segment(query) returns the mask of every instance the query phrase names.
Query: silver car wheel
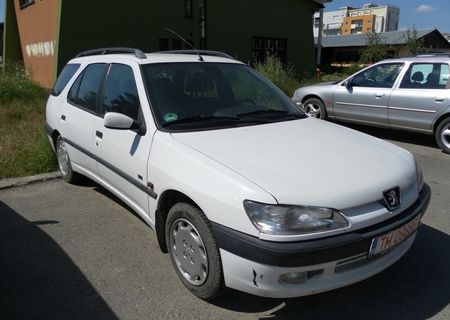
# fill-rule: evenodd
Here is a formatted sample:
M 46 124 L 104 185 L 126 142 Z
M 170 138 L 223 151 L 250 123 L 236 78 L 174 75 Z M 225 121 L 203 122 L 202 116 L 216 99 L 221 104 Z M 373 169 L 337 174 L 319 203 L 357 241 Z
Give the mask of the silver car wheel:
M 58 165 L 62 175 L 66 177 L 69 173 L 69 158 L 67 148 L 64 141 L 61 138 L 59 141 L 58 139 L 57 150 L 57 157 Z
M 441 139 L 443 143 L 446 147 L 450 149 L 450 123 L 446 124 L 448 125 L 445 125 L 441 132 Z
M 172 247 L 171 254 L 179 270 L 187 281 L 196 286 L 200 286 L 206 281 L 208 273 L 208 258 L 204 243 L 199 233 L 193 225 L 188 220 L 181 218 L 179 218 L 172 224 L 170 232 L 170 246 Z
M 308 116 L 321 119 L 320 118 L 322 117 L 322 112 L 320 106 L 317 105 L 313 103 L 309 103 L 304 106 L 305 110 Z

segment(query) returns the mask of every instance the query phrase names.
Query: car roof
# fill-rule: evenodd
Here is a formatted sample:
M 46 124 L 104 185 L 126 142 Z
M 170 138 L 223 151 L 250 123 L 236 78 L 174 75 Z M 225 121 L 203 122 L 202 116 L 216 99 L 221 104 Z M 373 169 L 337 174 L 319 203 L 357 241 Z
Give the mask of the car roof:
M 106 52 L 107 49 L 101 53 L 103 49 L 96 50 L 90 50 L 85 52 L 88 54 L 81 53 L 75 58 L 68 63 L 78 63 L 82 62 L 87 63 L 95 63 L 104 62 L 108 63 L 112 62 L 125 61 L 129 62 L 133 61 L 139 64 L 166 63 L 191 62 L 205 62 L 226 63 L 243 64 L 243 63 L 224 53 L 213 51 L 197 50 L 161 51 L 162 52 L 144 53 L 139 50 L 136 52 L 128 52 L 124 53 Z M 100 51 L 100 55 L 96 53 Z M 95 54 L 90 54 L 92 52 Z
M 449 63 L 450 61 L 450 55 L 442 55 L 436 54 L 438 55 L 429 54 L 431 55 L 421 55 L 408 57 L 394 58 L 379 61 L 384 63 L 387 62 L 444 62 Z

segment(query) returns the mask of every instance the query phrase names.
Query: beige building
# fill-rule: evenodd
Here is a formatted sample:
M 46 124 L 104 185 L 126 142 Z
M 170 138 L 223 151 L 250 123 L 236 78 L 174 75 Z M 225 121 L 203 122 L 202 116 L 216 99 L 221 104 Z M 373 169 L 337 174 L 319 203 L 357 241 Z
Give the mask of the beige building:
M 324 11 L 322 14 L 322 33 L 324 36 L 345 35 L 363 33 L 373 31 L 378 33 L 383 32 L 397 31 L 399 23 L 400 10 L 398 7 L 386 5 L 382 6 L 376 4 L 368 3 L 361 8 L 347 7 L 342 7 L 337 10 L 331 11 Z M 314 37 L 318 37 L 320 24 L 320 13 L 318 12 L 314 14 Z

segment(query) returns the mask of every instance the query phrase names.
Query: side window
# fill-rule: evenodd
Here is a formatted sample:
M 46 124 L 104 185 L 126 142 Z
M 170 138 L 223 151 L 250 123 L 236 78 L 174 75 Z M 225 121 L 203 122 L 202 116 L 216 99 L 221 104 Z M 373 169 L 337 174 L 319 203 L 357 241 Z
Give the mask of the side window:
M 413 63 L 410 67 L 406 73 L 399 88 L 433 89 L 444 89 L 448 86 L 449 72 L 449 68 L 448 64 L 440 63 Z
M 403 63 L 388 63 L 374 66 L 368 69 L 357 74 L 352 80 L 352 86 L 357 87 L 363 87 L 386 88 L 391 88 L 395 82 L 400 72 L 403 67 Z
M 79 68 L 81 64 L 67 64 L 63 69 L 55 83 L 51 93 L 53 96 L 57 96 L 63 91 L 67 84 Z
M 140 106 L 136 84 L 132 68 L 126 65 L 120 64 L 113 64 L 110 69 L 105 85 L 103 100 L 103 113 L 110 112 L 115 112 L 123 114 L 137 120 Z
M 81 107 L 93 112 L 96 112 L 97 106 L 98 93 L 100 88 L 100 85 L 104 75 L 106 68 L 107 64 L 92 64 L 87 66 L 83 73 L 78 78 L 72 86 L 69 92 L 68 101 L 73 104 Z

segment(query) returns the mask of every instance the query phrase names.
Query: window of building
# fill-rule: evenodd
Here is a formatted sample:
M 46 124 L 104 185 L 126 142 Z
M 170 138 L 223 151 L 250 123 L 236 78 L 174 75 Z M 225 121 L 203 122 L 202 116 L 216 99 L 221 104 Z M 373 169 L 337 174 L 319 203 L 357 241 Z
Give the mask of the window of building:
M 137 121 L 140 106 L 136 84 L 132 68 L 129 66 L 121 64 L 113 64 L 110 69 L 105 85 L 103 100 L 103 115 L 107 112 L 114 112 L 123 114 Z
M 264 61 L 268 54 L 273 55 L 280 59 L 281 63 L 287 63 L 287 39 L 275 38 L 253 37 L 252 40 L 252 62 L 255 63 L 260 61 Z
M 24 8 L 29 6 L 30 5 L 31 5 L 36 1 L 32 0 L 19 0 L 19 4 L 21 9 L 25 9 Z
M 185 0 L 184 3 L 185 18 L 192 19 L 193 17 L 193 13 L 192 0 Z
M 160 38 L 159 41 L 159 50 L 162 51 L 169 50 L 169 39 L 165 38 Z
M 174 50 L 178 50 L 182 49 L 182 44 L 180 39 L 173 39 L 171 40 L 172 44 L 172 48 L 170 49 Z
M 106 70 L 106 64 L 92 64 L 87 66 L 82 75 L 80 75 L 71 88 L 68 95 L 68 101 L 73 104 L 77 106 L 81 107 L 89 111 L 96 113 L 97 109 L 97 105 L 99 89 Z
M 411 65 L 409 69 L 406 73 L 399 88 L 433 89 L 444 89 L 448 87 L 449 77 L 449 65 L 441 63 L 416 63 Z

